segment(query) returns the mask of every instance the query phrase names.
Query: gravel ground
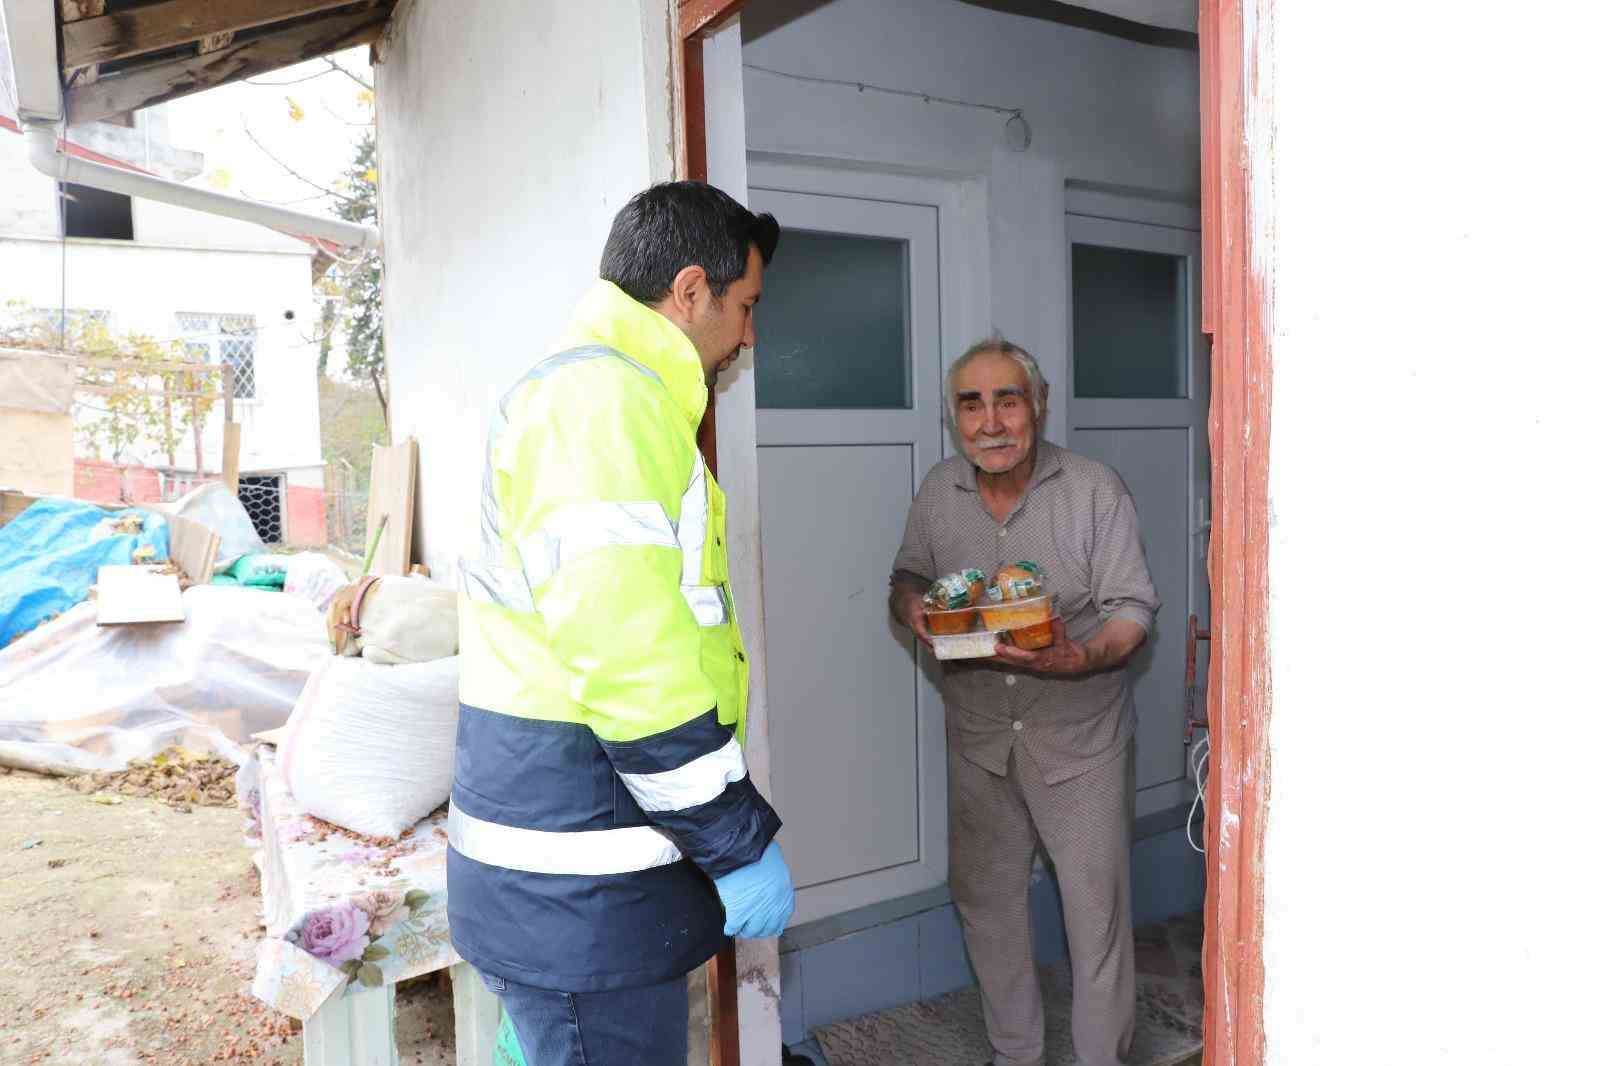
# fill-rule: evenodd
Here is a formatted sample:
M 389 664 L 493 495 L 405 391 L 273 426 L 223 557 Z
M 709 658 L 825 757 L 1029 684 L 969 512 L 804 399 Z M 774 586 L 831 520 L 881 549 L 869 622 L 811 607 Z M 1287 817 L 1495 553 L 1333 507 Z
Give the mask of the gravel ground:
M 60 779 L 0 769 L 0 1001 L 0 1064 L 79 1063 L 101 1066 L 195 1066 L 212 1063 L 296 1064 L 302 1060 L 298 1023 L 253 999 L 248 991 L 259 927 L 259 882 L 240 835 L 240 818 L 233 806 L 206 806 L 204 795 L 139 796 L 103 790 L 84 795 Z M 450 989 L 442 974 L 403 984 L 398 990 L 397 1039 L 406 1066 L 447 1066 L 454 1062 Z

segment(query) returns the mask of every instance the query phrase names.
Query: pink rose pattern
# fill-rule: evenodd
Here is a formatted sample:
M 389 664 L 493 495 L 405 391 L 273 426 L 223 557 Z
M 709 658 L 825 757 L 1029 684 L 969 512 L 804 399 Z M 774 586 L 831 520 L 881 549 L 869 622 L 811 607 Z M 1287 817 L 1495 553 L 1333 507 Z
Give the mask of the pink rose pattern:
M 409 909 L 405 904 L 405 892 L 393 890 L 377 890 L 357 898 L 355 902 L 370 918 L 369 933 L 374 939 L 380 938 L 391 929 L 409 916 Z
M 424 891 L 394 888 L 371 891 L 314 912 L 286 939 L 312 955 L 341 969 L 350 977 L 371 988 L 384 983 L 380 964 L 391 952 L 377 943 L 381 938 L 412 918 L 424 918 L 430 914 L 430 894 Z
M 301 948 L 316 957 L 336 966 L 359 959 L 368 947 L 369 941 L 367 934 L 370 927 L 370 919 L 367 913 L 351 901 L 309 914 L 298 933 L 297 942 Z

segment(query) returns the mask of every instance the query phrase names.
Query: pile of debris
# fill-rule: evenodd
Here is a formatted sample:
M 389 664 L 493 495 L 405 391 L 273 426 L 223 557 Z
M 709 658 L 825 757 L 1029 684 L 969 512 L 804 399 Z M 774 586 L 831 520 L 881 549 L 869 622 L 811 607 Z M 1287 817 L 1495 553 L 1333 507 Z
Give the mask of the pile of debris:
M 132 759 L 125 771 L 98 771 L 67 779 L 66 784 L 79 793 L 94 795 L 117 795 L 155 798 L 185 812 L 195 806 L 231 806 L 235 798 L 234 776 L 237 768 L 230 760 L 214 755 L 171 745 L 149 759 Z

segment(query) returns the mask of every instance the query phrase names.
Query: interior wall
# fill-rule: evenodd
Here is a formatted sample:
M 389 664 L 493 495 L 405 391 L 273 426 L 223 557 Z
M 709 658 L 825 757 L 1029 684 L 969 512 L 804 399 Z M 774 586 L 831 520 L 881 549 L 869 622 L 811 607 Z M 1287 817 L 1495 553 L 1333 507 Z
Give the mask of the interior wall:
M 450 581 L 457 557 L 474 544 L 489 407 L 555 339 L 581 293 L 596 279 L 600 254 L 614 214 L 631 195 L 673 173 L 667 69 L 668 0 L 604 0 L 582 5 L 508 5 L 489 0 L 464 0 L 452 4 L 401 3 L 377 65 L 378 135 L 385 264 L 385 320 L 395 440 L 413 435 L 419 442 L 417 547 L 434 573 Z
M 1441 19 L 1441 4 L 1384 5 L 1379 25 L 1340 6 L 1250 2 L 1243 7 L 1266 47 L 1272 114 L 1252 126 L 1257 265 L 1271 267 L 1270 610 L 1270 795 L 1263 862 L 1266 1061 L 1274 1066 L 1486 1066 L 1583 1060 L 1594 983 L 1593 881 L 1588 865 L 1597 730 L 1592 612 L 1599 593 L 1594 536 L 1594 398 L 1600 391 L 1594 307 L 1593 137 L 1591 55 L 1600 17 L 1594 5 L 1529 4 L 1507 19 Z
M 1037 356 L 1047 379 L 1062 384 L 1066 371 L 1066 181 L 1148 190 L 1165 198 L 1199 198 L 1198 56 L 1196 52 L 1145 45 L 1053 22 L 1009 15 L 952 0 L 753 0 L 744 14 L 747 130 L 749 150 L 980 179 L 988 185 L 993 327 Z M 801 82 L 748 68 L 752 65 L 803 75 L 846 80 L 1023 110 L 1033 135 L 1029 149 L 1018 153 L 1007 146 L 1004 114 L 839 86 Z M 1052 411 L 1047 435 L 1060 442 L 1066 434 L 1065 414 Z

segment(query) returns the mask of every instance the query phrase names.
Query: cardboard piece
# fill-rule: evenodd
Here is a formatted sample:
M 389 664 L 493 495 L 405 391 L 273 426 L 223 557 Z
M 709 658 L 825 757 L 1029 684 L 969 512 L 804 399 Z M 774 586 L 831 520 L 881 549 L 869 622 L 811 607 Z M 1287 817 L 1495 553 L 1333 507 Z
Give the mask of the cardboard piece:
M 184 618 L 182 599 L 177 575 L 169 573 L 160 573 L 150 567 L 136 566 L 102 566 L 98 571 L 96 596 L 98 625 L 138 624 L 161 622 L 182 622 Z
M 0 527 L 4 526 L 19 515 L 34 503 L 40 497 L 21 492 L 6 491 L 0 493 Z
M 387 447 L 374 445 L 366 523 L 368 544 L 382 522 L 384 527 L 370 572 L 373 576 L 404 575 L 410 572 L 415 499 L 417 459 L 417 442 L 409 438 L 399 444 Z

